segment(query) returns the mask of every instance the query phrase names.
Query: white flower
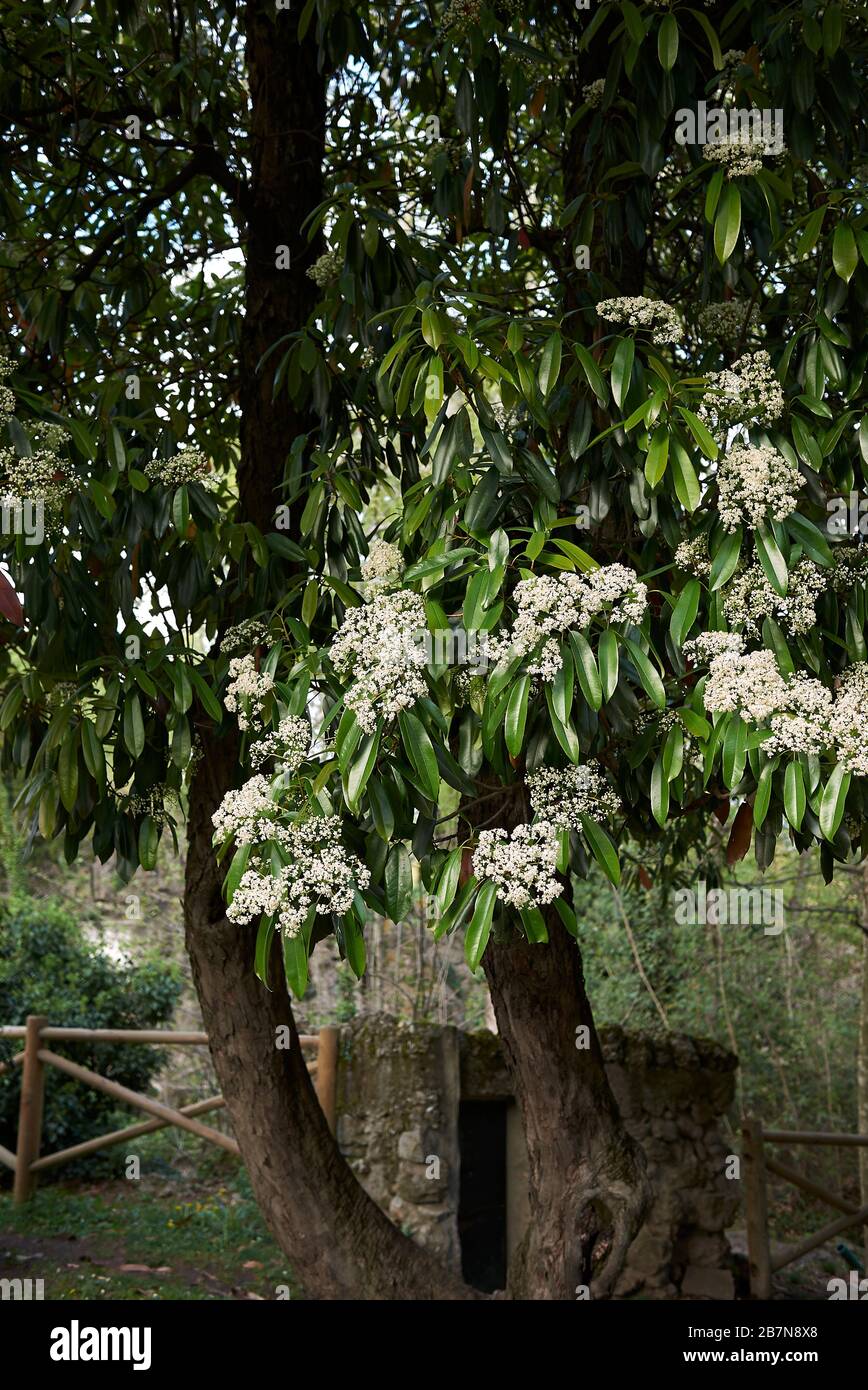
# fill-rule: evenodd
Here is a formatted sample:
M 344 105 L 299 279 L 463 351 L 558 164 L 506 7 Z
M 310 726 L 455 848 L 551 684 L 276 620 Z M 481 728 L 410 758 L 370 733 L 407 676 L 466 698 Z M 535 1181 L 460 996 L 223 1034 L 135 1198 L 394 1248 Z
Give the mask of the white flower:
M 593 109 L 599 108 L 601 104 L 606 83 L 605 78 L 600 78 L 583 87 L 582 96 L 584 102 Z
M 796 492 L 802 487 L 802 478 L 797 467 L 792 464 L 776 449 L 769 445 L 735 444 L 721 461 L 717 474 L 720 516 L 726 531 L 734 531 L 744 523 L 756 529 L 770 515 L 779 520 L 786 518 L 797 508 Z
M 220 643 L 220 651 L 227 655 L 240 651 L 249 653 L 252 649 L 261 644 L 268 633 L 267 623 L 254 619 L 246 619 L 236 625 L 227 628 Z
M 337 250 L 330 249 L 319 257 L 312 267 L 308 268 L 306 272 L 307 277 L 313 280 L 319 289 L 324 289 L 339 276 L 343 268 L 343 254 Z
M 245 730 L 251 727 L 251 723 L 261 723 L 262 709 L 265 700 L 274 688 L 274 681 L 271 675 L 257 671 L 254 655 L 248 654 L 242 657 L 231 658 L 229 665 L 229 675 L 231 679 L 224 697 L 224 706 L 229 712 L 237 714 L 239 728 Z
M 368 554 L 361 564 L 362 579 L 368 584 L 370 592 L 399 585 L 404 572 L 404 560 L 398 547 L 381 539 L 376 539 L 371 542 Z
M 837 760 L 845 770 L 859 776 L 868 776 L 868 739 L 865 734 L 868 729 L 868 662 L 859 662 L 846 669 L 842 674 L 838 693 L 834 703 L 830 724 L 831 739 L 835 747 Z
M 766 139 L 763 135 L 756 135 L 749 131 L 739 129 L 720 139 L 716 139 L 704 145 L 702 153 L 705 159 L 719 163 L 726 169 L 727 179 L 755 174 L 761 170 L 764 155 L 780 156 L 785 152 L 781 142 Z
M 525 780 L 530 791 L 532 809 L 535 816 L 557 827 L 580 831 L 582 814 L 601 822 L 616 814 L 620 807 L 619 798 L 607 782 L 600 768 L 592 763 L 558 768 L 543 766 L 528 774 Z
M 555 878 L 559 848 L 558 836 L 554 827 L 543 821 L 534 825 L 520 824 L 509 835 L 502 829 L 481 831 L 473 858 L 473 870 L 480 879 L 493 882 L 497 888 L 497 896 L 510 906 L 520 909 L 546 905 L 562 893 L 562 887 Z
M 347 852 L 342 844 L 340 818 L 314 816 L 286 827 L 281 843 L 292 862 L 275 873 L 256 867 L 245 871 L 227 911 L 230 920 L 244 924 L 263 914 L 272 915 L 285 937 L 296 936 L 312 912 L 343 914 L 351 907 L 356 891 L 364 891 L 370 883 L 370 873 L 356 856 Z
M 764 617 L 771 616 L 791 635 L 809 632 L 816 622 L 816 600 L 826 583 L 824 571 L 809 558 L 802 558 L 788 576 L 787 595 L 781 596 L 773 589 L 760 565 L 755 564 L 734 576 L 727 588 L 724 599 L 724 611 L 727 621 L 734 627 L 740 626 L 751 636 L 759 635 Z
M 723 654 L 741 654 L 744 650 L 744 638 L 737 633 L 718 631 L 706 631 L 685 642 L 683 646 L 684 655 L 701 663 L 710 661 Z
M 260 843 L 264 840 L 274 838 L 274 817 L 276 810 L 270 779 L 258 773 L 248 780 L 241 788 L 228 791 L 224 796 L 220 806 L 212 816 L 215 842 L 220 843 L 231 838 L 235 840 L 237 846 Z
M 217 485 L 217 477 L 211 472 L 209 463 L 202 451 L 192 446 L 184 445 L 178 453 L 168 459 L 155 458 L 148 461 L 145 466 L 145 474 L 150 480 L 158 482 L 166 487 L 177 488 L 197 481 L 207 489 L 211 489 Z
M 762 746 L 769 757 L 782 753 L 818 755 L 829 743 L 829 721 L 833 704 L 831 692 L 817 680 L 799 672 L 786 681 L 786 706 L 770 718 L 772 737 Z
M 698 312 L 697 321 L 702 335 L 708 339 L 714 339 L 728 347 L 735 348 L 758 327 L 758 307 L 750 301 L 742 298 L 733 298 L 729 300 L 708 304 Z
M 786 707 L 786 683 L 781 675 L 772 652 L 765 650 L 743 653 L 731 646 L 712 657 L 703 695 L 705 708 L 711 712 L 738 712 L 753 723 L 762 724 L 776 712 Z
M 346 695 L 346 706 L 353 710 L 360 725 L 366 733 L 374 732 L 379 717 L 392 718 L 403 709 L 408 709 L 427 693 L 428 688 L 422 672 L 427 663 L 424 635 L 427 631 L 425 607 L 421 598 L 408 589 L 377 594 L 371 603 L 349 609 L 331 647 L 331 659 L 340 676 L 353 681 Z
M 253 743 L 250 748 L 250 760 L 253 767 L 261 767 L 269 757 L 277 757 L 279 769 L 290 776 L 306 761 L 310 745 L 311 729 L 306 719 L 291 715 L 285 715 L 281 719 L 277 730 L 270 731 L 263 737 Z
M 599 301 L 596 306 L 597 313 L 610 322 L 634 327 L 648 327 L 652 329 L 653 341 L 659 345 L 677 341 L 682 333 L 677 311 L 667 303 L 642 296 L 623 296 Z
M 725 435 L 729 428 L 736 425 L 771 425 L 780 417 L 784 408 L 784 397 L 767 352 L 762 350 L 741 356 L 730 368 L 709 374 L 706 390 L 697 412 L 700 418 L 718 435 Z
M 711 562 L 708 552 L 708 542 L 705 534 L 692 539 L 681 542 L 676 549 L 674 560 L 676 567 L 699 578 L 704 578 L 709 574 Z
M 539 675 L 545 681 L 553 680 L 561 665 L 560 647 L 556 638 L 571 629 L 582 631 L 598 616 L 607 615 L 610 622 L 641 623 L 647 603 L 647 588 L 630 569 L 618 563 L 582 573 L 562 572 L 555 576 L 536 576 L 521 581 L 516 585 L 513 596 L 518 609 L 512 631 L 492 641 L 489 648 L 495 660 L 503 660 L 509 652 L 525 657 L 536 654 L 527 668 L 528 674 Z

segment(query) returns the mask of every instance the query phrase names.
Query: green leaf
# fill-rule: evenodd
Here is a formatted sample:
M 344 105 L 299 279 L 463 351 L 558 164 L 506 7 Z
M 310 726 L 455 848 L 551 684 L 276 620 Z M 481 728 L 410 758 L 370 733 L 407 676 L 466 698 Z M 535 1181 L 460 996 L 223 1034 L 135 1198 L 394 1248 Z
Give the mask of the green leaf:
M 434 894 L 438 907 L 438 915 L 442 916 L 452 905 L 458 888 L 464 851 L 462 847 L 457 847 L 451 851 L 444 863 L 438 876 Z
M 705 220 L 710 223 L 714 222 L 715 213 L 717 209 L 725 177 L 725 172 L 723 168 L 719 168 L 710 179 L 706 193 L 704 212 Z
M 858 262 L 858 251 L 853 229 L 848 223 L 842 222 L 836 226 L 833 238 L 832 253 L 833 265 L 838 276 L 845 282 L 849 282 L 855 272 Z
M 471 971 L 475 973 L 479 966 L 488 943 L 497 893 L 496 885 L 491 882 L 485 882 L 479 892 L 473 915 L 465 934 L 465 959 Z
M 603 690 L 599 671 L 590 645 L 582 633 L 571 630 L 568 634 L 575 658 L 575 669 L 582 695 L 592 710 L 599 710 L 603 702 Z M 617 645 L 615 641 L 615 650 L 617 658 Z
M 384 872 L 384 895 L 387 914 L 395 923 L 402 922 L 409 912 L 412 903 L 413 887 L 411 866 L 408 852 L 404 842 L 397 842 L 390 848 L 386 861 Z
M 801 825 L 806 806 L 806 793 L 802 768 L 800 762 L 795 760 L 788 763 L 785 771 L 784 792 L 784 806 L 788 821 L 794 829 L 798 830 Z
M 540 390 L 544 399 L 550 394 L 557 382 L 560 370 L 562 355 L 562 341 L 560 333 L 553 332 L 547 341 L 544 348 L 538 376 Z
M 618 342 L 613 358 L 611 371 L 612 391 L 616 403 L 620 409 L 629 392 L 635 351 L 635 343 L 633 337 L 622 337 Z
M 521 675 L 513 686 L 507 704 L 504 729 L 506 746 L 512 757 L 517 758 L 523 747 L 531 679 L 529 675 Z
M 661 424 L 655 429 L 648 451 L 644 467 L 645 477 L 650 487 L 655 487 L 663 477 L 667 467 L 669 452 L 669 433 L 668 428 L 665 424 Z
M 520 917 L 523 924 L 528 941 L 534 944 L 543 944 L 548 942 L 548 933 L 543 916 L 538 908 L 525 908 L 520 911 Z
M 576 343 L 574 347 L 589 385 L 596 396 L 601 405 L 605 406 L 608 402 L 608 391 L 605 380 L 592 356 L 582 344 Z
M 758 558 L 771 587 L 781 596 L 786 596 L 788 583 L 788 572 L 785 559 L 770 531 L 762 525 L 755 533 L 754 539 Z
M 701 501 L 701 489 L 690 457 L 681 441 L 676 438 L 673 442 L 674 448 L 671 467 L 676 494 L 683 507 L 691 514 L 695 511 Z
M 269 989 L 270 964 L 272 945 L 276 928 L 272 918 L 266 916 L 261 919 L 257 933 L 254 962 L 254 970 L 258 979 Z
M 159 842 L 159 830 L 155 820 L 151 815 L 146 815 L 140 824 L 138 838 L 138 849 L 139 863 L 144 870 L 152 870 L 156 868 Z
M 342 933 L 345 957 L 357 979 L 361 979 L 364 974 L 366 966 L 366 952 L 364 935 L 354 916 L 348 913 L 342 920 L 341 933 Z
M 729 183 L 722 193 L 714 225 L 714 248 L 718 260 L 722 265 L 728 260 L 738 241 L 741 224 L 741 196 L 735 183 Z
M 605 830 L 587 816 L 582 813 L 581 822 L 585 837 L 595 859 L 611 882 L 617 886 L 621 878 L 621 870 L 617 850 Z
M 833 841 L 843 818 L 846 800 L 852 777 L 851 772 L 845 772 L 841 764 L 835 764 L 822 795 L 818 817 L 821 831 L 826 840 Z
M 665 16 L 661 24 L 658 34 L 658 56 L 661 65 L 666 72 L 670 72 L 674 66 L 677 58 L 679 43 L 679 33 L 677 21 L 675 15 L 670 13 Z
M 641 683 L 654 704 L 659 708 L 665 708 L 666 698 L 664 687 L 659 674 L 647 656 L 632 639 L 622 636 L 622 641 L 627 648 L 638 673 Z
M 760 829 L 768 812 L 773 785 L 773 775 L 777 764 L 776 760 L 764 765 L 759 777 L 757 789 L 754 800 L 753 811 L 754 826 Z
M 307 988 L 309 973 L 309 945 L 312 916 L 307 926 L 295 936 L 289 937 L 284 935 L 282 939 L 285 973 L 288 986 L 293 995 L 298 999 L 303 998 Z
M 674 645 L 680 649 L 696 618 L 701 594 L 701 587 L 697 579 L 690 579 L 682 590 L 674 607 L 670 620 L 669 630 Z
M 365 736 L 359 745 L 350 764 L 343 781 L 344 796 L 349 810 L 354 813 L 358 811 L 360 800 L 376 763 L 380 739 L 381 728 L 379 725 L 374 732 Z
M 399 724 L 403 746 L 424 792 L 434 801 L 438 799 L 440 787 L 440 776 L 436 756 L 429 736 L 418 717 L 407 710 L 399 712 Z
M 612 628 L 606 628 L 600 638 L 598 646 L 598 658 L 602 689 L 604 698 L 607 702 L 613 695 L 618 683 L 619 673 L 619 652 L 616 634 Z
M 711 434 L 705 425 L 696 414 L 685 407 L 679 406 L 678 408 L 697 444 L 705 456 L 711 460 L 716 460 L 718 455 L 718 447 Z
M 78 753 L 79 735 L 77 725 L 67 731 L 60 749 L 57 771 L 61 802 L 66 810 L 71 813 L 75 805 L 78 788 Z
M 742 540 L 742 531 L 739 527 L 736 531 L 727 534 L 719 547 L 712 560 L 709 581 L 710 591 L 714 592 L 728 582 L 738 565 Z
M 668 816 L 669 802 L 669 781 L 664 763 L 662 750 L 657 756 L 651 772 L 650 795 L 652 815 L 659 826 L 663 827 Z
M 128 751 L 134 759 L 138 759 L 144 750 L 145 742 L 145 734 L 141 708 L 138 695 L 134 690 L 126 696 L 123 713 L 123 741 Z

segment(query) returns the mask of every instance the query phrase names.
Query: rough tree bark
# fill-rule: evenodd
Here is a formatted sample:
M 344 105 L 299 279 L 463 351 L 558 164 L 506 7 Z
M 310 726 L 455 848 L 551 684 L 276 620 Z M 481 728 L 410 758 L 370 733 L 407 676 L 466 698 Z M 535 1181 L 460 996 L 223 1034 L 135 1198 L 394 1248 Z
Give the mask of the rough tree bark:
M 507 942 L 490 941 L 483 962 L 528 1147 L 530 1222 L 519 1256 L 509 1274 L 510 1296 L 533 1299 L 567 1299 L 576 1297 L 577 1286 L 586 1285 L 595 1297 L 610 1295 L 651 1198 L 643 1151 L 624 1129 L 609 1083 L 584 983 L 580 951 L 553 910 L 546 913 L 549 944 L 531 944 L 514 936 Z

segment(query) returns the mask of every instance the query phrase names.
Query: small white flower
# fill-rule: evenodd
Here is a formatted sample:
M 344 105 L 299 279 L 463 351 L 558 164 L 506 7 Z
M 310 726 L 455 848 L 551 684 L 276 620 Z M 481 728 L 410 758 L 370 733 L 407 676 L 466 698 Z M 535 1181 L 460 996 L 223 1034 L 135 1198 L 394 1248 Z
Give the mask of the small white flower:
M 528 774 L 525 780 L 530 791 L 532 809 L 536 817 L 557 827 L 580 831 L 582 814 L 600 822 L 618 813 L 620 806 L 619 797 L 608 784 L 600 768 L 592 763 L 558 768 L 543 766 Z
M 717 474 L 720 516 L 726 530 L 733 531 L 744 524 L 756 529 L 770 516 L 781 521 L 795 511 L 797 504 L 796 494 L 804 484 L 799 470 L 776 449 L 768 445 L 735 444 L 722 459 Z
M 623 296 L 599 301 L 595 307 L 599 316 L 615 324 L 651 328 L 653 341 L 659 345 L 678 341 L 682 332 L 680 321 L 676 310 L 666 302 L 652 299 L 642 296 Z
M 345 698 L 364 731 L 369 734 L 376 729 L 378 718 L 391 719 L 426 695 L 428 688 L 422 672 L 428 660 L 423 638 L 428 628 L 423 600 L 409 589 L 378 593 L 369 604 L 348 609 L 332 645 L 330 655 L 335 668 L 343 679 L 352 681 Z
M 503 829 L 481 831 L 473 858 L 473 869 L 477 876 L 496 885 L 498 898 L 519 910 L 548 904 L 561 894 L 562 886 L 555 878 L 559 848 L 558 836 L 554 827 L 543 821 L 532 825 L 520 824 L 509 834 Z

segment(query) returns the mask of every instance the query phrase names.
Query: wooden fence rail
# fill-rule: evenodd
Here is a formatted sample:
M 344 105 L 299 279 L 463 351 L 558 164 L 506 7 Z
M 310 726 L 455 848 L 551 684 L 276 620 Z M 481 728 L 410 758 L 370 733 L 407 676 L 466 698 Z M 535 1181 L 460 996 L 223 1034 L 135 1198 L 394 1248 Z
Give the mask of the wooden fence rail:
M 0 1026 L 0 1038 L 24 1040 L 24 1050 L 0 1066 L 0 1074 L 21 1065 L 22 1078 L 16 1153 L 0 1145 L 0 1162 L 14 1173 L 14 1202 L 25 1202 L 32 1196 L 38 1172 L 164 1127 L 173 1126 L 186 1130 L 238 1157 L 237 1140 L 201 1122 L 197 1117 L 225 1106 L 225 1099 L 219 1095 L 176 1109 L 103 1076 L 45 1047 L 46 1042 L 100 1042 L 123 1044 L 206 1046 L 209 1040 L 206 1033 L 154 1030 L 65 1028 L 50 1025 L 44 1016 L 28 1016 L 25 1026 Z M 46 1070 L 49 1066 L 150 1116 L 148 1120 L 94 1138 L 48 1155 L 40 1155 Z M 316 1061 L 308 1064 L 316 1073 L 316 1093 L 332 1132 L 335 1127 L 336 1085 L 339 1029 L 323 1027 L 318 1034 L 298 1036 L 302 1048 L 316 1053 Z
M 747 1116 L 742 1123 L 744 1175 L 750 1285 L 752 1296 L 763 1299 L 770 1299 L 772 1275 L 851 1227 L 858 1227 L 868 1222 L 868 1205 L 859 1208 L 797 1170 L 784 1165 L 766 1153 L 766 1144 L 834 1146 L 868 1146 L 868 1135 L 807 1131 L 764 1130 L 760 1121 Z M 844 1214 L 803 1240 L 772 1252 L 768 1230 L 767 1177 L 769 1172 Z

